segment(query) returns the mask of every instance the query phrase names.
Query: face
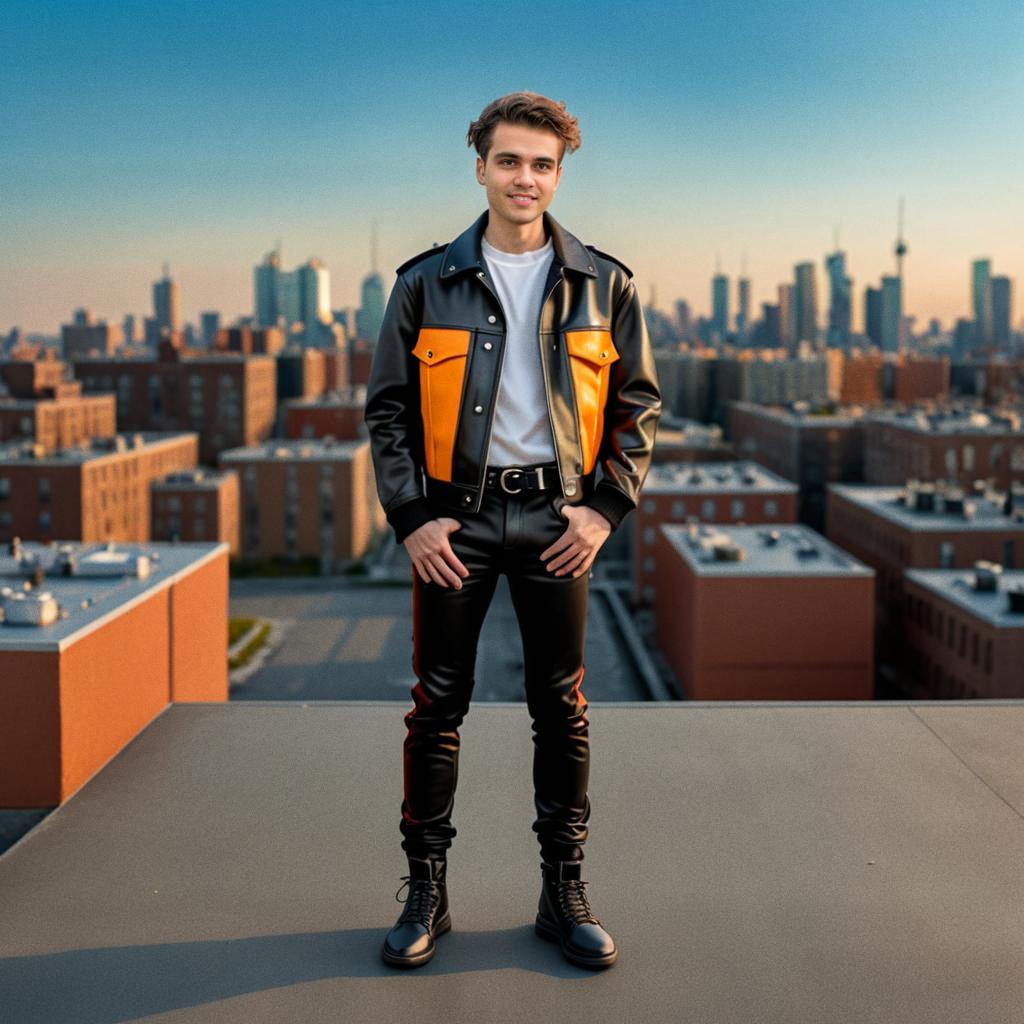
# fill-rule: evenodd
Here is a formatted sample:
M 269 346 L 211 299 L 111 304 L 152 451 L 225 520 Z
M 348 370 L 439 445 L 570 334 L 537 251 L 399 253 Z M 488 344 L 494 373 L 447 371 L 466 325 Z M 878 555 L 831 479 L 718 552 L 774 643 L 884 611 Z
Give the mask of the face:
M 486 163 L 478 156 L 476 162 L 477 181 L 486 188 L 489 207 L 492 214 L 513 224 L 528 224 L 540 218 L 551 202 L 559 184 L 562 168 L 558 161 L 564 143 L 553 131 L 500 122 L 495 127 Z

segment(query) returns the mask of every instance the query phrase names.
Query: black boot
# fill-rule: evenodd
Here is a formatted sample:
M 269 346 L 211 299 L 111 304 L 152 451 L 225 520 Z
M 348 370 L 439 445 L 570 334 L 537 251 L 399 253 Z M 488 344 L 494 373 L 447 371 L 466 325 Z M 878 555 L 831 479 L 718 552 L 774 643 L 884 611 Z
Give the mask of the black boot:
M 382 950 L 382 957 L 385 963 L 398 967 L 417 967 L 429 961 L 435 952 L 435 938 L 449 931 L 451 926 L 446 885 L 446 860 L 437 858 L 421 859 L 409 856 L 410 875 L 402 876 L 409 889 L 407 899 L 403 901 L 396 895 L 397 900 L 406 904 L 398 920 L 387 935 Z
M 581 879 L 581 861 L 559 861 L 550 864 L 542 863 L 542 889 L 536 923 L 536 932 L 547 940 L 560 943 L 564 956 L 574 964 L 590 968 L 604 968 L 612 965 L 619 955 L 614 942 L 590 908 L 585 888 L 589 883 Z

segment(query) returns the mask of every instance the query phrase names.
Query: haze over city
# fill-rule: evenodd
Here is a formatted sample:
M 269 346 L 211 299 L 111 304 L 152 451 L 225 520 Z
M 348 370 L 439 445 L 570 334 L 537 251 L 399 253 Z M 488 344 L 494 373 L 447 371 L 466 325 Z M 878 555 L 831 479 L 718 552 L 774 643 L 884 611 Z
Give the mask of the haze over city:
M 823 260 L 838 232 L 856 292 L 892 272 L 898 197 L 905 196 L 904 310 L 919 323 L 971 316 L 970 263 L 982 257 L 1019 282 L 1024 264 L 1024 138 L 1014 129 L 1024 98 L 1024 10 L 1019 3 L 891 5 L 874 2 L 819 5 L 797 1 L 770 9 L 721 2 L 681 13 L 669 5 L 567 4 L 527 20 L 460 3 L 410 8 L 403 5 L 262 4 L 241 14 L 229 4 L 8 3 L 3 31 L 7 53 L 0 188 L 5 257 L 0 276 L 0 329 L 55 334 L 80 305 L 112 320 L 147 311 L 154 272 L 167 260 L 182 289 L 184 318 L 217 308 L 226 320 L 252 312 L 252 268 L 280 238 L 288 265 L 316 256 L 331 268 L 334 306 L 354 303 L 370 262 L 371 218 L 379 223 L 378 269 L 389 287 L 395 265 L 431 243 L 448 241 L 485 207 L 464 132 L 484 104 L 500 93 L 526 87 L 560 98 L 580 120 L 584 145 L 569 157 L 552 214 L 581 238 L 622 257 L 663 310 L 684 297 L 698 315 L 710 313 L 710 278 L 717 265 L 733 279 L 746 269 L 756 310 L 801 261 L 814 261 L 824 284 Z M 573 22 L 572 45 L 556 28 L 562 18 Z

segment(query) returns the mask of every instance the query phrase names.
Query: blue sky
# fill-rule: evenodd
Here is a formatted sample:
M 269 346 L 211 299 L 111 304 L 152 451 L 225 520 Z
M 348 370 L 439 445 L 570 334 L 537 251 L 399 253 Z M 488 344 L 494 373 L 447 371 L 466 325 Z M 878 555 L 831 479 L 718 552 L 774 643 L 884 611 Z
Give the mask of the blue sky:
M 368 264 L 371 217 L 380 225 L 380 269 L 389 285 L 397 263 L 428 245 L 449 240 L 485 207 L 464 135 L 470 122 L 495 95 L 527 87 L 564 101 L 580 121 L 584 145 L 568 160 L 552 213 L 574 233 L 625 260 L 663 308 L 680 295 L 706 313 L 715 259 L 733 276 L 745 256 L 756 302 L 770 300 L 798 261 L 823 259 L 838 224 L 857 292 L 890 269 L 898 196 L 906 195 L 907 307 L 920 317 L 968 315 L 968 261 L 990 255 L 996 271 L 1024 281 L 1024 4 L 1002 0 L 971 5 L 937 0 L 927 3 L 566 3 L 505 14 L 481 3 L 279 3 L 19 2 L 7 2 L 0 37 L 6 57 L 0 72 L 0 329 L 53 330 L 82 304 L 111 319 L 150 312 L 150 285 L 166 258 L 182 285 L 185 316 L 216 308 L 229 318 L 251 311 L 252 267 L 280 237 L 288 266 L 317 255 L 331 268 L 333 305 L 353 304 Z

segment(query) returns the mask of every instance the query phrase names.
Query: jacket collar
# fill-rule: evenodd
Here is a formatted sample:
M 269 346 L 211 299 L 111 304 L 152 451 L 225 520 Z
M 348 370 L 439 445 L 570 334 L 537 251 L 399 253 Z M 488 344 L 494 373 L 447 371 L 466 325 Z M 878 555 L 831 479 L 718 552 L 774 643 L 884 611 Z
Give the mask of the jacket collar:
M 489 210 L 485 210 L 477 220 L 447 246 L 441 265 L 440 275 L 442 279 L 453 276 L 467 269 L 478 269 L 484 266 L 481 241 L 489 219 Z M 552 239 L 555 262 L 585 275 L 596 278 L 597 272 L 593 255 L 577 238 L 565 229 L 546 211 L 542 215 L 546 233 Z

